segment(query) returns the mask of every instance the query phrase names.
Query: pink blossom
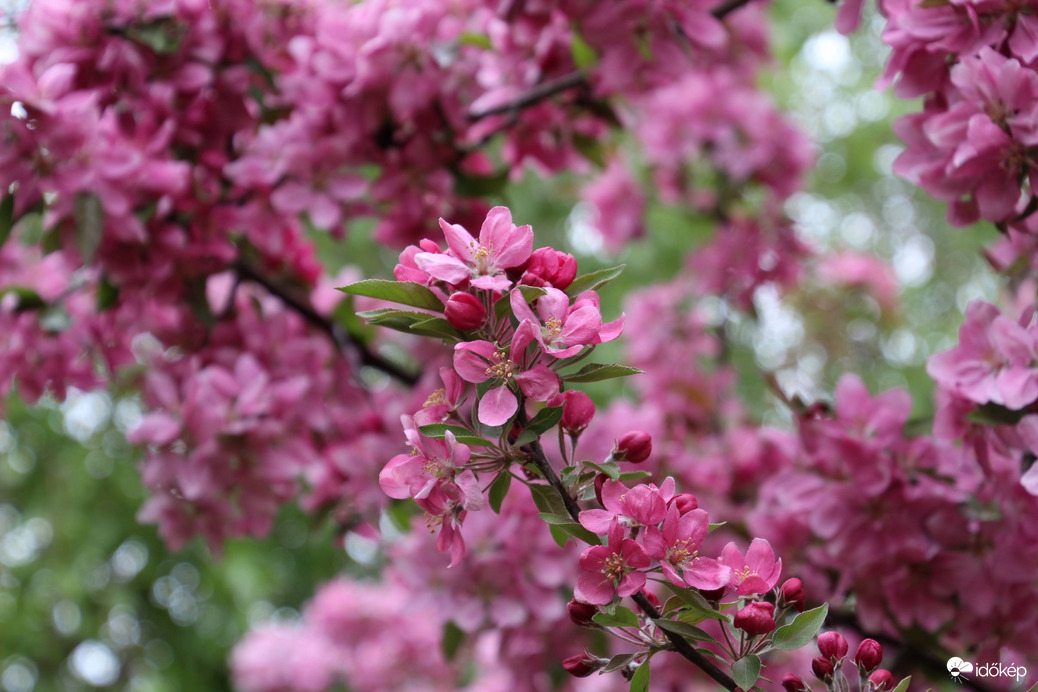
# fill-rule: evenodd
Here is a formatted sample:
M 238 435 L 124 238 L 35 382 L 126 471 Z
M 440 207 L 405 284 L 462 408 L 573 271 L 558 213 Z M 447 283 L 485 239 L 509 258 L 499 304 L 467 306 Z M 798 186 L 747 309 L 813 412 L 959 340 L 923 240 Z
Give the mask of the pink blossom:
M 535 338 L 547 354 L 557 358 L 565 358 L 576 354 L 586 345 L 596 342 L 602 329 L 602 318 L 597 306 L 586 302 L 571 307 L 569 297 L 558 288 L 544 288 L 545 294 L 537 297 L 535 302 L 536 314 L 531 309 L 522 293 L 519 289 L 513 289 L 510 294 L 511 307 L 516 317 L 522 321 L 528 321 L 534 325 L 542 324 Z
M 644 548 L 634 540 L 623 538 L 623 530 L 615 522 L 609 530 L 608 546 L 593 546 L 585 549 L 580 558 L 580 566 L 583 571 L 576 582 L 575 596 L 578 600 L 597 605 L 609 604 L 616 596 L 625 597 L 636 593 L 645 585 L 646 579 L 645 573 L 637 570 L 647 567 L 652 563 Z
M 728 584 L 731 577 L 731 569 L 712 558 L 700 556 L 699 552 L 707 535 L 709 524 L 708 514 L 703 510 L 695 509 L 680 515 L 677 507 L 672 504 L 661 527 L 651 526 L 646 528 L 643 542 L 650 556 L 660 562 L 663 573 L 672 584 L 710 590 L 722 588 Z
M 739 596 L 765 593 L 775 586 L 781 574 L 782 560 L 776 559 L 769 542 L 761 538 L 754 538 L 744 558 L 734 543 L 728 543 L 722 551 L 720 563 L 731 568 L 731 579 L 729 583 Z
M 663 521 L 667 513 L 667 505 L 675 493 L 675 480 L 669 476 L 660 487 L 650 483 L 636 485 L 632 488 L 628 488 L 620 481 L 606 481 L 602 487 L 602 503 L 606 509 L 582 510 L 579 517 L 581 525 L 596 534 L 606 534 L 615 522 L 624 527 L 651 526 Z

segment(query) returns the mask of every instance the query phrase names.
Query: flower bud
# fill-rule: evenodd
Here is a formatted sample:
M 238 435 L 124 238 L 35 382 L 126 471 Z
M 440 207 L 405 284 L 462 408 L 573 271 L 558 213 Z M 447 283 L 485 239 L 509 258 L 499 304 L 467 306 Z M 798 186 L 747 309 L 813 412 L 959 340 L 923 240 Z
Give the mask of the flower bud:
M 698 502 L 696 496 L 690 493 L 682 493 L 674 496 L 671 500 L 671 504 L 677 507 L 680 516 L 698 508 Z
M 563 413 L 561 421 L 561 426 L 565 431 L 573 433 L 582 431 L 590 422 L 596 411 L 595 406 L 591 399 L 585 392 L 571 390 L 561 393 L 548 402 L 550 406 L 563 405 Z
M 821 657 L 817 657 L 812 660 L 811 668 L 815 677 L 827 684 L 832 681 L 834 673 L 834 666 L 828 659 Z
M 587 677 L 601 668 L 603 664 L 603 660 L 585 653 L 580 655 L 572 656 L 563 661 L 563 668 L 571 675 L 575 677 Z
M 834 665 L 841 660 L 847 655 L 849 646 L 845 638 L 837 632 L 830 632 L 821 633 L 818 638 L 818 648 L 822 656 L 832 661 Z
M 734 626 L 752 636 L 762 635 L 773 631 L 776 627 L 774 616 L 774 604 L 758 601 L 750 603 L 735 614 L 734 621 Z
M 806 605 L 806 595 L 803 589 L 801 580 L 797 578 L 790 578 L 784 582 L 780 588 L 779 597 L 779 605 L 791 607 L 799 612 L 803 612 Z
M 648 459 L 652 451 L 652 443 L 651 436 L 643 431 L 631 431 L 620 437 L 612 454 L 619 460 L 637 464 L 641 463 Z
M 445 318 L 452 327 L 464 331 L 476 329 L 482 326 L 487 315 L 486 310 L 481 301 L 476 297 L 468 293 L 456 292 L 449 297 L 444 309 Z
M 883 669 L 879 669 L 872 673 L 869 678 L 869 687 L 879 692 L 892 689 L 894 686 L 894 680 L 890 671 Z
M 723 586 L 717 589 L 709 590 L 699 589 L 700 594 L 707 600 L 715 603 L 719 602 L 724 595 L 727 589 L 727 586 Z
M 801 677 L 793 674 L 786 674 L 783 678 L 781 683 L 786 692 L 808 692 L 808 687 Z
M 864 639 L 857 648 L 854 659 L 861 675 L 866 676 L 876 670 L 882 661 L 883 655 L 882 646 L 876 641 L 872 639 Z
M 599 612 L 596 606 L 572 599 L 567 606 L 568 615 L 573 622 L 580 626 L 589 626 L 593 625 L 593 616 Z
M 542 286 L 548 284 L 560 290 L 566 289 L 575 279 L 577 271 L 577 263 L 572 255 L 557 251 L 550 247 L 542 247 L 533 252 L 525 268 L 521 283 L 528 285 L 537 285 Z
M 604 473 L 600 473 L 595 477 L 594 484 L 595 496 L 598 504 L 604 506 L 604 503 L 602 495 L 602 490 L 605 482 L 609 481 L 610 477 Z

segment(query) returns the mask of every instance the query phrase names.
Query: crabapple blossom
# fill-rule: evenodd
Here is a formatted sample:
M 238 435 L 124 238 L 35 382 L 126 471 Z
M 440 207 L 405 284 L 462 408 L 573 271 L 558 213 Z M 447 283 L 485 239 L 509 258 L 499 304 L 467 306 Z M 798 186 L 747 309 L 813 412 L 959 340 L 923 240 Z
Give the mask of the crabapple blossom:
M 644 547 L 636 541 L 623 537 L 623 531 L 615 521 L 609 530 L 609 543 L 605 546 L 593 546 L 585 549 L 580 558 L 580 566 L 583 571 L 577 581 L 574 591 L 576 599 L 592 604 L 601 605 L 610 603 L 616 596 L 625 597 L 637 592 L 645 585 L 646 575 L 640 569 L 650 567 L 651 561 Z

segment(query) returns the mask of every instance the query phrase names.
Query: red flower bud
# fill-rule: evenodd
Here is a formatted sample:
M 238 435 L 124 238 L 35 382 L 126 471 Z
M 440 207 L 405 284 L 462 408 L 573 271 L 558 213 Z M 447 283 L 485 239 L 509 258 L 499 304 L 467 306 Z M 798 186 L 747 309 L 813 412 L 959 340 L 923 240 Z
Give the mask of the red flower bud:
M 806 605 L 806 595 L 803 589 L 801 580 L 797 578 L 790 578 L 784 582 L 780 588 L 779 599 L 779 604 L 789 606 L 793 608 L 799 612 L 803 612 Z
M 563 668 L 571 675 L 578 677 L 587 677 L 601 668 L 603 664 L 603 660 L 583 653 L 582 655 L 572 656 L 563 661 Z
M 486 310 L 480 300 L 471 294 L 460 292 L 456 292 L 449 297 L 444 309 L 445 318 L 452 327 L 464 331 L 476 329 L 482 326 L 486 317 Z
M 690 493 L 682 493 L 672 497 L 671 504 L 677 507 L 680 516 L 698 508 L 698 502 L 696 496 Z
M 872 639 L 866 639 L 861 642 L 857 648 L 854 659 L 862 676 L 866 676 L 878 668 L 882 661 L 883 655 L 882 646 L 876 641 Z
M 593 605 L 576 601 L 575 599 L 570 601 L 567 607 L 568 614 L 571 620 L 576 624 L 580 626 L 591 626 L 593 624 L 593 616 L 598 613 L 598 608 Z
M 872 673 L 869 679 L 870 687 L 878 692 L 894 688 L 894 680 L 890 671 L 883 669 L 879 669 Z
M 652 443 L 651 436 L 647 433 L 643 431 L 633 431 L 624 434 L 618 440 L 613 454 L 620 460 L 636 464 L 641 463 L 648 459 L 651 454 L 652 448 Z
M 594 483 L 594 487 L 596 499 L 599 504 L 604 506 L 602 495 L 602 490 L 604 483 L 610 480 L 609 476 L 603 473 L 599 473 L 595 478 Z
M 826 683 L 831 682 L 834 672 L 834 666 L 828 659 L 821 657 L 817 657 L 813 659 L 811 664 L 812 672 L 818 679 Z
M 847 655 L 849 646 L 845 638 L 837 632 L 826 632 L 818 636 L 818 648 L 822 656 L 832 661 L 834 665 L 841 660 Z
M 595 406 L 591 399 L 586 393 L 574 390 L 559 393 L 548 405 L 556 406 L 561 404 L 563 408 L 563 413 L 561 421 L 561 427 L 568 432 L 580 432 L 585 428 L 594 416 L 596 411 Z
M 727 589 L 727 585 L 717 589 L 709 590 L 699 589 L 700 594 L 707 600 L 713 602 L 719 602 L 724 595 Z
M 774 618 L 775 605 L 760 601 L 750 603 L 735 614 L 734 621 L 735 627 L 744 631 L 751 636 L 763 635 L 772 631 L 777 627 Z
M 792 674 L 786 674 L 783 678 L 781 683 L 786 692 L 807 692 L 809 688 L 803 680 L 803 679 L 796 675 Z
M 541 286 L 548 284 L 560 290 L 567 288 L 575 279 L 577 271 L 577 263 L 572 255 L 557 251 L 550 247 L 542 247 L 533 252 L 525 268 L 521 283 L 528 285 L 536 285 Z

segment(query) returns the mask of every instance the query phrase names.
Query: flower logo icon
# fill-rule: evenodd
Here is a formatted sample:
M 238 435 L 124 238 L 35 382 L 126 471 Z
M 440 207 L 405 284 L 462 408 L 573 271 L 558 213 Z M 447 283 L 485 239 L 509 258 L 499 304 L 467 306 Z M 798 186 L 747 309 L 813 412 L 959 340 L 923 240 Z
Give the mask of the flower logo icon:
M 947 663 L 947 669 L 953 680 L 961 683 L 961 677 L 966 673 L 972 672 L 974 667 L 972 663 L 965 661 L 958 657 L 951 657 Z

